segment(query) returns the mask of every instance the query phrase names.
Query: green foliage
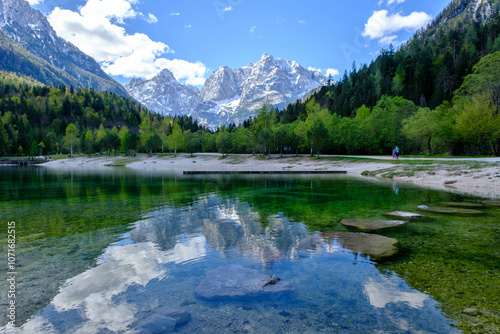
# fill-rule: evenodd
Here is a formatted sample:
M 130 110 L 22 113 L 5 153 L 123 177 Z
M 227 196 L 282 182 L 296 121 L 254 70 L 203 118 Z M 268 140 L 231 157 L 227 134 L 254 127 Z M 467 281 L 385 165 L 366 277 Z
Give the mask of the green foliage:
M 31 156 L 36 156 L 38 153 L 38 146 L 35 140 L 33 140 L 31 144 L 30 155 Z
M 312 95 L 310 99 L 304 102 L 297 101 L 284 109 L 279 115 L 280 121 L 284 123 L 293 122 L 307 111 L 316 103 L 334 113 L 344 117 L 352 117 L 354 112 L 363 105 L 373 108 L 384 95 L 399 96 L 411 101 L 418 106 L 434 109 L 446 101 L 451 101 L 454 91 L 461 86 L 465 77 L 473 72 L 473 67 L 483 56 L 500 50 L 500 14 L 498 3 L 487 21 L 473 15 L 474 11 L 469 8 L 474 3 L 462 1 L 454 1 L 425 30 L 419 31 L 396 51 L 391 47 L 381 51 L 379 56 L 372 62 L 359 68 L 353 67 L 350 73 L 346 73 L 337 83 L 323 87 Z M 497 56 L 490 59 L 490 66 L 479 66 L 490 69 L 500 63 Z M 498 76 L 491 70 L 491 80 L 497 88 Z M 500 89 L 493 87 L 491 91 L 499 92 Z M 474 85 L 478 90 L 481 85 Z
M 232 142 L 230 133 L 226 130 L 225 126 L 224 125 L 217 135 L 217 141 L 216 139 L 217 147 L 218 151 L 224 155 L 228 154 L 232 146 Z
M 497 133 L 500 126 L 500 117 L 495 117 L 495 108 L 489 103 L 489 99 L 483 95 L 475 95 L 470 99 L 462 100 L 454 106 L 458 113 L 456 121 L 456 132 L 459 138 L 472 145 L 476 148 L 478 155 L 482 155 L 482 144 L 489 141 L 498 140 Z
M 168 142 L 170 150 L 174 150 L 174 154 L 176 155 L 177 153 L 177 149 L 181 147 L 182 147 L 184 141 L 182 129 L 177 121 L 175 121 L 173 126 L 172 133 L 168 138 Z
M 408 139 L 422 142 L 426 145 L 428 155 L 432 154 L 432 138 L 436 136 L 440 125 L 438 121 L 436 111 L 433 111 L 428 108 L 419 108 L 416 114 L 408 118 L 403 121 L 403 133 Z
M 87 130 L 87 131 L 85 134 L 84 141 L 83 145 L 86 153 L 89 154 L 89 155 L 93 153 L 94 149 L 94 143 L 95 141 L 94 136 L 91 130 Z
M 73 149 L 77 147 L 79 139 L 79 132 L 76 126 L 72 123 L 71 123 L 67 126 L 64 139 L 64 146 L 68 149 L 70 150 L 70 154 L 73 155 Z
M 131 144 L 134 150 L 138 148 L 145 149 L 145 144 L 153 127 L 157 128 L 158 134 L 162 134 L 161 126 L 165 124 L 168 132 L 168 124 L 173 123 L 173 117 L 164 117 L 149 112 L 142 106 L 130 99 L 110 93 L 103 93 L 90 89 L 79 89 L 67 88 L 63 86 L 55 87 L 44 86 L 31 78 L 0 71 L 0 119 L 2 123 L 0 127 L 0 144 L 5 144 L 0 147 L 0 155 L 12 155 L 21 154 L 19 147 L 27 148 L 25 153 L 29 155 L 33 139 L 38 143 L 43 141 L 46 147 L 42 150 L 47 154 L 54 154 L 63 149 L 64 153 L 71 153 L 71 148 L 76 149 L 81 145 L 85 152 L 92 152 L 91 148 L 85 144 L 85 136 L 89 130 L 93 133 L 95 149 L 102 151 L 118 150 L 115 137 L 112 144 L 106 143 L 105 137 L 107 128 L 121 140 L 127 131 L 139 132 L 139 123 L 148 136 L 142 134 L 140 148 Z M 75 145 L 68 144 L 64 139 L 66 128 L 72 122 L 82 136 Z M 183 131 L 188 129 L 195 132 L 200 129 L 191 117 L 184 116 L 175 118 Z

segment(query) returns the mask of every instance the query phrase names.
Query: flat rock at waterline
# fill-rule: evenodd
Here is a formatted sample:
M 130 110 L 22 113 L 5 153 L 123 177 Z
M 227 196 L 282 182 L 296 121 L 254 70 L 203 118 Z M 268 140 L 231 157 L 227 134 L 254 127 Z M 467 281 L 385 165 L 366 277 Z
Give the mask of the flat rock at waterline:
M 373 232 L 379 230 L 387 229 L 404 226 L 406 223 L 406 221 L 398 220 L 387 220 L 365 219 L 341 219 L 341 224 L 347 227 L 352 228 L 364 232 Z
M 394 218 L 403 219 L 407 220 L 410 219 L 414 219 L 421 218 L 424 216 L 423 215 L 416 213 L 400 211 L 395 211 L 391 212 L 385 213 L 382 215 Z
M 320 249 L 319 244 L 323 245 L 327 244 L 332 245 L 339 245 L 343 248 L 356 253 L 361 253 L 369 256 L 373 260 L 381 260 L 392 256 L 398 253 L 398 241 L 395 239 L 373 234 L 346 232 L 324 232 L 320 234 L 315 234 L 300 241 L 299 244 L 299 248 L 305 249 L 316 250 Z
M 486 200 L 488 201 L 483 201 L 483 205 L 484 204 L 492 206 L 500 206 L 500 200 L 496 201 L 492 200 Z
M 461 208 L 443 207 L 430 207 L 423 205 L 416 207 L 420 210 L 428 212 L 439 213 L 445 214 L 460 215 L 469 216 L 480 215 L 484 214 L 484 212 L 476 210 L 466 209 Z
M 289 293 L 295 291 L 295 286 L 291 284 L 281 280 L 275 276 L 266 275 L 257 270 L 244 267 L 241 265 L 235 264 L 221 267 L 208 271 L 205 277 L 200 283 L 195 290 L 195 296 L 202 299 L 209 300 L 240 299 L 238 300 L 251 299 L 270 298 L 279 296 L 285 293 Z
M 450 207 L 469 208 L 484 208 L 484 205 L 482 204 L 477 203 L 461 202 L 440 202 L 439 204 L 443 206 Z

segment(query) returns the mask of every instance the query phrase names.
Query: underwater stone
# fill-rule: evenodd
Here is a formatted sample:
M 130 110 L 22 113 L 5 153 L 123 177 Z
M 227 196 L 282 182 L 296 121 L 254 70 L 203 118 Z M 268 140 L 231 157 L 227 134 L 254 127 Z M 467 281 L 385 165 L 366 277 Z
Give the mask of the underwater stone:
M 341 219 L 341 224 L 347 227 L 353 228 L 360 231 L 365 232 L 371 232 L 379 230 L 400 227 L 406 224 L 406 222 L 401 220 L 387 220 L 365 219 Z
M 465 314 L 472 316 L 477 316 L 478 314 L 478 313 L 477 309 L 473 308 L 467 308 L 462 311 Z
M 155 309 L 154 308 L 153 312 L 160 315 L 172 318 L 176 320 L 176 325 L 181 325 L 186 323 L 190 321 L 192 315 L 188 312 L 183 310 L 171 308 L 169 307 L 159 307 Z
M 395 218 L 404 219 L 411 219 L 422 218 L 423 216 L 423 215 L 415 213 L 410 212 L 398 211 L 394 211 L 392 212 L 384 213 L 383 215 Z
M 500 206 L 500 200 L 486 200 L 488 201 L 483 201 L 483 205 L 484 204 L 492 206 Z
M 482 208 L 485 206 L 482 204 L 477 203 L 461 202 L 440 202 L 439 204 L 443 206 L 451 207 L 455 207 L 474 208 Z
M 423 205 L 419 205 L 417 209 L 428 212 L 447 214 L 462 215 L 480 215 L 485 214 L 481 211 L 468 209 L 459 208 L 445 207 L 430 207 Z
M 392 256 L 398 253 L 398 240 L 380 235 L 362 233 L 342 232 L 323 232 L 321 235 L 325 241 L 330 244 L 334 243 L 338 243 L 344 248 L 356 253 L 362 253 L 369 256 L 373 260 L 381 260 Z
M 169 333 L 174 331 L 176 324 L 176 319 L 162 315 L 156 313 L 141 321 L 137 326 L 139 333 L 143 334 L 149 333 L 153 334 L 160 333 Z
M 271 276 L 261 273 L 260 271 L 244 267 L 238 264 L 222 266 L 212 270 L 208 271 L 205 277 L 200 283 L 195 290 L 195 296 L 204 300 L 245 299 L 249 299 L 270 298 L 274 296 L 279 296 L 280 294 L 293 292 L 296 288 L 291 284 L 280 280 L 275 276 Z M 269 283 L 274 281 L 274 284 Z

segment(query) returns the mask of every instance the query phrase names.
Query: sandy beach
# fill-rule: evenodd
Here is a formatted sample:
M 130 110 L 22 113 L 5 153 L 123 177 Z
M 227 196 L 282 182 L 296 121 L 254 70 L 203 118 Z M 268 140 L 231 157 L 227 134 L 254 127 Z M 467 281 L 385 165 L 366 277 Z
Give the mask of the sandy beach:
M 45 168 L 82 169 L 92 169 L 118 167 L 124 167 L 136 170 L 169 172 L 182 174 L 183 171 L 334 171 L 346 171 L 348 176 L 388 180 L 399 183 L 411 183 L 419 186 L 492 199 L 500 199 L 500 158 L 440 159 L 402 159 L 396 162 L 389 157 L 379 156 L 362 157 L 324 156 L 319 159 L 307 156 L 291 156 L 283 157 L 272 155 L 271 159 L 248 155 L 230 155 L 224 158 L 219 154 L 196 154 L 192 156 L 186 154 L 157 156 L 139 155 L 135 157 L 114 156 L 80 157 L 50 161 L 40 165 Z

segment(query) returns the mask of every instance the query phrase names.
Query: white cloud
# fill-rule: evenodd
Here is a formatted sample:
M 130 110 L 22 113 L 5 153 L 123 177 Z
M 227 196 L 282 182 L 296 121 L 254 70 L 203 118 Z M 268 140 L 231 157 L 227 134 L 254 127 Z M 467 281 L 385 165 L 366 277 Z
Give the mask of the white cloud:
M 318 68 L 312 67 L 308 67 L 308 70 L 316 72 L 319 72 L 327 76 L 327 77 L 331 75 L 332 77 L 336 76 L 340 74 L 339 70 L 333 68 L 329 68 L 324 70 Z
M 305 24 L 308 22 L 304 20 L 299 20 L 298 23 L 301 24 Z
M 388 0 L 387 3 L 387 5 L 391 5 L 395 3 L 400 4 L 405 2 L 407 0 Z
M 186 25 L 183 27 L 188 28 L 192 28 L 192 25 Z
M 407 16 L 403 16 L 399 13 L 395 14 L 389 14 L 387 10 L 382 10 L 374 12 L 365 25 L 365 28 L 362 35 L 371 39 L 379 39 L 379 43 L 396 40 L 394 39 L 398 37 L 393 34 L 401 30 L 414 31 L 424 26 L 431 21 L 432 17 L 428 14 L 424 12 L 413 12 Z
M 179 13 L 174 12 L 169 14 L 172 16 L 178 16 L 181 14 Z
M 74 44 L 81 50 L 96 59 L 101 65 L 104 71 L 109 74 L 126 77 L 139 77 L 150 79 L 161 71 L 168 63 L 176 78 L 188 83 L 198 85 L 204 78 L 206 69 L 202 63 L 191 63 L 179 60 L 171 61 L 160 57 L 165 54 L 174 52 L 167 44 L 151 40 L 147 35 L 140 33 L 128 34 L 122 25 L 125 19 L 142 18 L 153 24 L 157 21 L 156 17 L 150 13 L 147 17 L 131 7 L 139 1 L 136 0 L 90 0 L 75 12 L 59 8 L 55 8 L 48 18 L 58 35 Z
M 145 20 L 149 23 L 157 23 L 158 21 L 158 20 L 153 14 L 149 13 L 147 17 L 145 17 Z
M 398 4 L 404 3 L 407 0 L 387 0 L 387 5 L 389 6 L 395 3 Z M 384 4 L 385 0 L 379 0 L 378 2 L 378 6 L 382 6 Z
M 379 39 L 379 41 L 378 41 L 380 45 L 387 45 L 394 44 L 398 44 L 396 40 L 397 39 L 397 35 L 387 35 L 389 36 L 385 36 Z
M 228 12 L 233 10 L 232 6 L 227 6 L 229 7 L 225 7 L 223 10 L 223 12 Z
M 44 2 L 44 0 L 27 0 L 28 3 L 32 6 L 34 6 Z
M 330 76 L 331 75 L 332 77 L 336 76 L 340 74 L 339 70 L 334 68 L 328 68 L 326 71 L 326 76 Z
M 258 26 L 252 26 L 250 29 L 250 33 L 253 33 L 257 27 Z
M 206 75 L 208 71 L 206 67 L 203 63 L 199 62 L 191 63 L 184 60 L 176 59 L 171 60 L 163 58 L 155 60 L 154 64 L 159 71 L 166 68 L 170 70 L 174 75 L 177 80 L 183 83 L 199 86 L 204 84 Z

